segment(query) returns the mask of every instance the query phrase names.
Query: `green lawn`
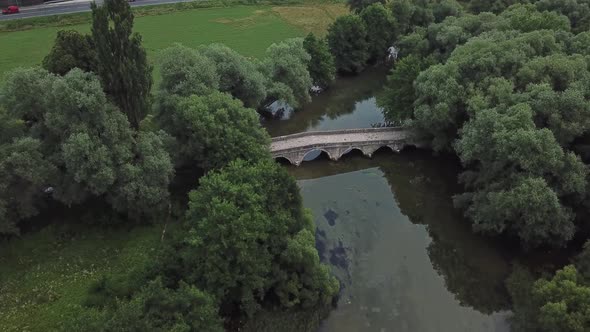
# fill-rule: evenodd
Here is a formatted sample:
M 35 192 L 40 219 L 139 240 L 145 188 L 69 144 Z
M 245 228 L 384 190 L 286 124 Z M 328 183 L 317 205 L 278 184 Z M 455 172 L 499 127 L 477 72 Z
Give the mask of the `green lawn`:
M 224 43 L 246 56 L 260 57 L 271 43 L 280 41 L 292 37 L 304 35 L 304 30 L 286 21 L 270 6 L 240 6 L 227 8 L 211 8 L 197 9 L 161 15 L 140 17 L 135 20 L 135 31 L 142 34 L 144 42 L 149 57 L 152 61 L 158 50 L 169 46 L 176 42 L 192 47 L 217 42 Z M 0 77 L 12 68 L 33 66 L 39 64 L 51 48 L 57 31 L 64 29 L 74 29 L 86 32 L 90 30 L 89 24 L 64 27 L 39 28 L 30 30 L 0 33 L 0 44 L 2 48 L 0 55 Z
M 105 230 L 90 226 L 52 225 L 38 232 L 0 244 L 0 331 L 52 331 L 64 317 L 75 315 L 84 299 L 90 285 L 102 275 L 124 273 L 135 266 L 140 266 L 159 248 L 162 225 L 139 227 L 129 230 Z

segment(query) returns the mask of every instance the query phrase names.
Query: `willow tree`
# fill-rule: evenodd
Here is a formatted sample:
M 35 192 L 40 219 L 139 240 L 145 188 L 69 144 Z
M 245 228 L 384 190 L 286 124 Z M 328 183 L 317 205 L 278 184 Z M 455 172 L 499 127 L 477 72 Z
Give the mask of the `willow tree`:
M 138 128 L 141 121 L 146 115 L 150 105 L 149 96 L 152 84 L 152 67 L 148 64 L 145 51 L 141 44 L 142 40 L 140 35 L 132 32 L 134 16 L 126 0 L 105 0 L 102 6 L 97 6 L 95 2 L 91 5 L 93 22 L 92 27 L 92 36 L 96 49 L 98 62 L 97 71 L 101 79 L 104 91 L 109 95 L 111 99 L 127 117 L 132 127 Z

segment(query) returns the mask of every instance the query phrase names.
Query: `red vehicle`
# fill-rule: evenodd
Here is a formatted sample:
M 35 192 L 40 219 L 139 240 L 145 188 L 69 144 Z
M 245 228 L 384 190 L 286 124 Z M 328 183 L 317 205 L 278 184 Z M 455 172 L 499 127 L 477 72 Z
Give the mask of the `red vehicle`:
M 7 8 L 2 10 L 2 14 L 6 15 L 9 14 L 14 14 L 19 13 L 19 7 L 17 6 L 8 6 Z

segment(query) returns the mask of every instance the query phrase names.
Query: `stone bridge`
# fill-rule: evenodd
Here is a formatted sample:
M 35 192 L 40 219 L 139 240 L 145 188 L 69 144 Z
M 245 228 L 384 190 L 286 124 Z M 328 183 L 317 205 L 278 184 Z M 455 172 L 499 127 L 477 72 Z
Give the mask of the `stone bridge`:
M 387 147 L 395 152 L 399 152 L 406 146 L 420 146 L 415 141 L 410 131 L 399 127 L 387 127 L 385 128 L 374 128 L 354 129 L 299 133 L 285 136 L 273 137 L 271 145 L 271 151 L 273 158 L 284 158 L 294 165 L 300 165 L 307 153 L 316 150 L 324 151 L 328 155 L 331 160 L 338 160 L 343 155 L 355 149 L 360 151 L 365 155 L 371 157 L 376 150 L 382 147 Z

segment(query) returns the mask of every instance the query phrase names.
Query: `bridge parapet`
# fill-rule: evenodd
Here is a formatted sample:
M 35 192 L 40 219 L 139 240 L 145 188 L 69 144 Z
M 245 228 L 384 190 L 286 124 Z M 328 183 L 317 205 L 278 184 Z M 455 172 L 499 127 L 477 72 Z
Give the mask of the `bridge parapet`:
M 271 153 L 274 158 L 284 158 L 294 165 L 299 165 L 303 160 L 306 154 L 314 150 L 318 150 L 326 152 L 331 160 L 338 160 L 343 155 L 355 149 L 370 157 L 378 149 L 382 147 L 387 147 L 396 152 L 400 151 L 406 146 L 418 146 L 412 134 L 409 130 L 399 127 L 390 127 L 386 128 L 370 128 L 298 133 L 296 134 L 277 137 L 272 139 L 271 148 Z

